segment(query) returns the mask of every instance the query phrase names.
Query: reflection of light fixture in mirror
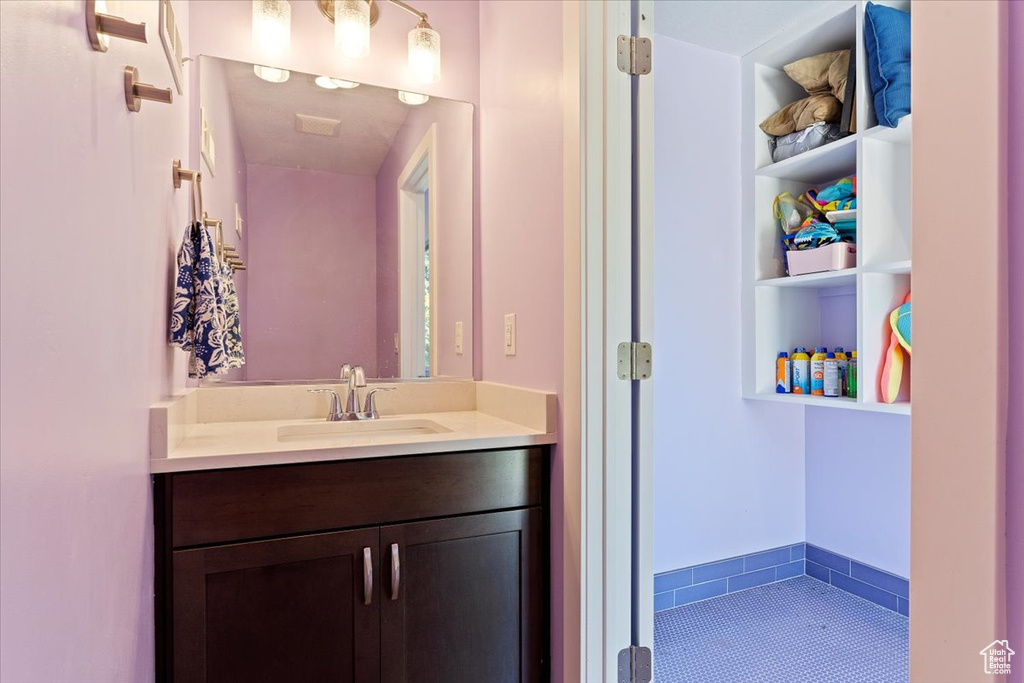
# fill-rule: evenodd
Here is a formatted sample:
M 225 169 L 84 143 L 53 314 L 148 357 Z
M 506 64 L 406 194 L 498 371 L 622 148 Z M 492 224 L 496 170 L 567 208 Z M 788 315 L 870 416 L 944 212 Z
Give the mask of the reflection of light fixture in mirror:
M 360 58 L 369 54 L 370 28 L 375 25 L 379 17 L 379 0 L 317 0 L 318 8 L 327 19 L 335 24 L 335 43 L 347 57 Z M 426 14 L 399 0 L 386 0 L 392 4 L 415 16 L 419 20 L 408 36 L 408 61 L 410 70 L 417 81 L 423 83 L 434 83 L 440 79 L 440 34 L 429 26 Z
M 371 23 L 370 11 L 371 7 L 367 0 L 334 0 L 335 45 L 340 48 L 344 55 L 351 58 L 362 58 L 369 54 L 370 31 Z
M 330 90 L 337 89 L 352 89 L 358 87 L 360 83 L 326 76 L 317 76 L 314 81 L 316 85 L 322 88 Z
M 424 104 L 429 100 L 429 96 L 422 94 L 403 91 L 398 91 L 398 97 L 403 103 L 414 106 Z
M 274 83 L 282 83 L 287 81 L 290 76 L 290 71 L 283 69 L 258 65 L 253 65 L 253 70 L 256 76 L 266 81 Z
M 291 10 L 289 0 L 253 0 L 252 7 L 252 42 L 260 57 L 279 57 L 286 53 L 290 46 L 290 20 Z
M 432 29 L 424 17 L 408 35 L 408 58 L 409 68 L 416 80 L 421 83 L 434 83 L 440 79 L 440 35 Z

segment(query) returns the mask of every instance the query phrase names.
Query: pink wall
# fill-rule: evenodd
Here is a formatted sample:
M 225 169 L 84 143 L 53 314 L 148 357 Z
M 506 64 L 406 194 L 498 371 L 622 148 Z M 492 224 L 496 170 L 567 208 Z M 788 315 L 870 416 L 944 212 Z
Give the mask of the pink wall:
M 432 123 L 436 123 L 437 163 L 437 187 L 430 192 L 438 210 L 436 243 L 437 271 L 432 274 L 439 298 L 435 332 L 438 338 L 432 341 L 431 352 L 437 355 L 439 376 L 473 377 L 473 118 L 473 107 L 464 103 L 433 99 L 428 103 L 413 108 L 393 142 L 392 146 L 377 175 L 377 248 L 378 252 L 377 289 L 377 328 L 379 377 L 397 377 L 400 373 L 400 359 L 394 352 L 394 334 L 399 331 L 398 179 Z M 454 329 L 456 320 L 464 323 L 464 354 L 455 354 Z
M 561 404 L 563 373 L 563 107 L 568 103 L 563 92 L 563 9 L 560 2 L 494 0 L 480 4 L 480 201 L 480 337 L 483 379 L 558 392 Z M 564 481 L 562 450 L 556 449 L 552 472 L 552 679 L 562 680 L 564 646 L 561 637 L 565 615 L 562 608 L 566 567 L 563 563 Z M 503 315 L 517 313 L 517 356 L 504 356 Z
M 1007 2 L 916 2 L 913 16 L 913 234 L 914 338 L 914 411 L 911 425 L 912 453 L 910 676 L 913 681 L 984 680 L 978 652 L 993 640 L 1006 638 L 1006 454 L 1008 377 L 1007 210 Z M 972 239 L 958 242 L 963 222 L 949 212 L 945 199 L 954 195 L 972 198 Z M 968 118 L 971 122 L 971 145 L 949 146 L 950 131 L 959 130 Z M 951 358 L 969 348 L 971 363 L 950 363 Z M 990 105 L 979 110 L 977 101 Z
M 1020 646 L 1024 643 L 1024 353 L 1021 341 L 1024 337 L 1024 214 L 1015 209 L 1010 211 L 1008 228 L 1009 258 L 1009 337 L 1011 341 L 1006 472 L 1007 476 L 1007 535 L 1008 639 L 1017 652 L 1024 653 Z M 1011 197 L 1019 197 L 1024 184 L 1024 1 L 1009 2 L 1009 61 L 1008 186 L 1011 190 Z M 1024 683 L 1024 664 L 1014 664 L 1013 683 Z
M 164 87 L 173 83 L 154 29 L 148 46 L 114 39 L 107 54 L 92 51 L 84 30 L 83 2 L 0 2 L 0 101 L 2 105 L 0 231 L 0 524 L 0 679 L 19 682 L 90 681 L 141 683 L 153 679 L 153 545 L 148 456 L 148 407 L 184 385 L 184 355 L 168 346 L 168 305 L 174 256 L 187 223 L 187 191 L 172 188 L 170 166 L 172 158 L 188 159 L 188 96 L 177 96 L 172 106 L 145 102 L 140 113 L 129 113 L 124 105 L 123 66 L 136 65 L 143 80 Z M 111 12 L 158 27 L 157 2 L 109 3 Z M 187 29 L 189 5 L 176 1 L 175 9 Z
M 190 168 L 200 169 L 203 175 L 202 181 L 204 209 L 211 218 L 220 218 L 223 222 L 224 245 L 234 245 L 243 261 L 248 262 L 247 231 L 240 238 L 235 229 L 235 207 L 236 202 L 243 220 L 247 220 L 247 164 L 235 122 L 234 112 L 228 92 L 223 62 L 213 59 L 202 59 L 191 82 L 193 95 L 198 90 L 200 104 L 206 112 L 208 123 L 213 128 L 216 151 L 215 172 L 210 169 L 200 153 L 200 120 L 197 107 L 191 107 L 190 116 L 190 139 L 194 145 L 190 152 Z M 247 347 L 248 316 L 247 275 L 249 271 L 234 271 L 234 281 L 238 295 L 243 344 Z M 246 379 L 248 367 L 244 366 L 219 377 L 217 379 L 241 380 Z
M 376 203 L 374 178 L 253 165 L 248 166 L 248 294 L 251 300 L 245 337 L 248 379 L 337 379 L 342 364 L 362 365 L 370 378 L 377 375 L 376 316 Z

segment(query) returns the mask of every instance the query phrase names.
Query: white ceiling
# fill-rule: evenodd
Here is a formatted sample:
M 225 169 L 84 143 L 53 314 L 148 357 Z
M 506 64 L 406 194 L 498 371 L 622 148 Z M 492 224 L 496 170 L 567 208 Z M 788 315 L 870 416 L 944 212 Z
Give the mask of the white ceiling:
M 653 32 L 691 44 L 739 56 L 744 55 L 791 26 L 798 25 L 801 18 L 813 13 L 834 0 L 654 0 Z
M 240 140 L 248 163 L 365 176 L 376 175 L 411 107 L 398 100 L 396 91 L 367 85 L 352 89 L 327 90 L 315 85 L 314 76 L 293 71 L 286 83 L 271 83 L 256 77 L 251 64 L 223 60 L 226 80 Z M 296 114 L 340 120 L 334 138 L 297 132 L 295 122 Z

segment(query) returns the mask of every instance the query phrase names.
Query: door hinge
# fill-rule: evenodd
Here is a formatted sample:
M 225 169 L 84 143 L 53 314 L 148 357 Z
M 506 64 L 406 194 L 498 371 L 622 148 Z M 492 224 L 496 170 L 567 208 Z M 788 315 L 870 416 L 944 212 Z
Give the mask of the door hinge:
M 650 378 L 652 374 L 652 344 L 641 342 L 621 342 L 617 348 L 617 371 L 619 379 L 628 380 L 645 380 Z
M 619 35 L 617 41 L 617 62 L 619 70 L 630 75 L 645 75 L 650 73 L 652 69 L 652 44 L 650 39 L 633 36 Z
M 631 646 L 620 651 L 618 655 L 618 683 L 649 683 L 652 679 L 652 654 L 650 648 L 637 646 Z

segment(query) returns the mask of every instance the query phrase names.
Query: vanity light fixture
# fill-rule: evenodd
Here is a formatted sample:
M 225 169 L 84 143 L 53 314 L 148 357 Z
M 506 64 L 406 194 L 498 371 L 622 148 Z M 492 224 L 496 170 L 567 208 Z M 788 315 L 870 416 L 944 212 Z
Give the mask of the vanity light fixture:
M 333 4 L 334 40 L 335 44 L 345 56 L 352 58 L 361 58 L 369 55 L 370 29 L 372 24 L 371 19 L 371 8 L 376 6 L 365 0 L 334 0 Z
M 288 70 L 258 65 L 253 65 L 253 70 L 256 76 L 266 81 L 274 83 L 282 83 L 287 81 L 290 77 L 290 71 Z
M 322 88 L 330 90 L 339 89 L 351 89 L 359 87 L 360 83 L 326 76 L 317 76 L 314 81 L 316 85 Z
M 278 58 L 284 55 L 290 47 L 291 13 L 291 8 L 288 0 L 252 0 L 252 38 L 253 46 L 257 51 L 261 58 Z
M 379 0 L 316 0 L 322 14 L 335 25 L 335 43 L 347 57 L 360 58 L 369 55 L 370 28 L 375 25 L 379 17 Z M 408 35 L 408 64 L 414 78 L 421 83 L 436 83 L 440 78 L 440 35 L 428 23 L 426 14 L 399 0 L 386 0 L 418 18 L 418 22 Z
M 147 31 L 145 22 L 134 23 L 113 15 L 106 14 L 106 0 L 86 0 L 85 7 L 86 22 L 89 39 L 94 50 L 106 52 L 109 46 L 111 36 L 143 43 L 147 43 Z
M 414 106 L 424 104 L 429 100 L 429 96 L 424 94 L 408 92 L 409 91 L 398 91 L 398 97 L 403 103 Z

